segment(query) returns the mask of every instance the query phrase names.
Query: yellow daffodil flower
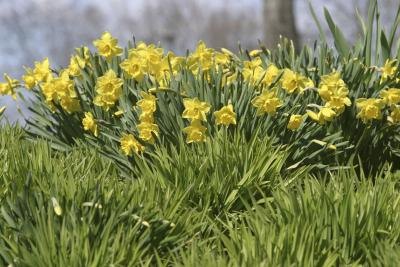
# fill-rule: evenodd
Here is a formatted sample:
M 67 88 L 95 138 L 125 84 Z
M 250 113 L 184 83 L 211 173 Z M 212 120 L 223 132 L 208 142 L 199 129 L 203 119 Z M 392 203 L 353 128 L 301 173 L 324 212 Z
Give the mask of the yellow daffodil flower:
M 303 116 L 301 115 L 295 114 L 297 115 L 291 115 L 288 123 L 287 128 L 293 131 L 299 128 L 303 121 Z
M 397 70 L 397 65 L 396 67 L 397 60 L 395 59 L 391 60 L 387 59 L 384 65 L 380 70 L 382 72 L 381 81 L 384 81 L 390 78 L 394 78 L 393 77 Z
M 142 97 L 142 99 L 137 102 L 137 106 L 143 111 L 141 112 L 152 113 L 156 111 L 156 100 L 157 98 L 153 95 L 151 93 L 141 92 L 140 94 Z
M 271 86 L 271 85 L 277 77 L 279 75 L 280 71 L 274 64 L 269 64 L 265 71 L 265 75 L 262 81 L 262 84 L 268 87 Z
M 262 50 L 258 49 L 254 50 L 253 50 L 249 52 L 249 55 L 252 57 L 258 57 L 262 52 Z
M 346 84 L 341 78 L 339 72 L 334 72 L 327 75 L 321 76 L 321 82 L 319 86 L 318 92 L 322 99 L 327 102 L 326 106 L 333 109 L 338 115 L 343 112 L 346 106 L 351 106 L 351 101 L 348 97 L 349 91 Z
M 385 104 L 390 105 L 388 106 L 399 104 L 400 102 L 400 89 L 394 88 L 390 88 L 386 90 L 383 90 L 380 92 L 380 96 L 383 100 Z
M 24 81 L 25 86 L 27 89 L 31 89 L 37 85 L 37 83 L 33 70 L 30 68 L 25 68 L 26 73 L 22 76 L 22 80 Z
M 258 96 L 254 98 L 251 102 L 253 106 L 257 108 L 257 115 L 262 115 L 266 113 L 270 115 L 274 115 L 275 114 L 277 109 L 282 106 L 282 104 L 281 100 L 277 97 L 276 98 L 276 94 L 274 91 L 270 91 L 264 90 L 261 95 Z
M 157 124 L 146 121 L 141 121 L 137 126 L 137 127 L 139 131 L 139 138 L 146 142 L 148 142 L 152 144 L 154 143 L 154 136 L 152 135 L 158 136 L 159 134 L 159 129 L 157 125 Z
M 122 92 L 122 86 L 123 82 L 122 79 L 118 78 L 116 74 L 113 70 L 108 70 L 105 74 L 97 79 L 96 86 L 96 90 L 97 94 L 94 100 L 94 104 L 102 107 L 106 110 L 115 105 L 119 98 Z
M 169 71 L 169 66 L 168 59 L 171 59 L 171 64 L 176 68 L 175 64 L 179 61 L 172 53 L 168 53 L 166 57 L 163 56 L 164 50 L 153 45 L 148 45 L 142 42 L 135 47 L 129 50 L 128 58 L 123 61 L 120 65 L 126 75 L 130 78 L 132 78 L 138 81 L 142 81 L 146 74 L 156 79 L 164 78 L 164 73 Z
M 93 114 L 90 112 L 85 112 L 85 116 L 82 121 L 83 126 L 85 131 L 90 131 L 96 138 L 98 135 L 98 126 L 95 119 L 94 118 Z
M 219 110 L 215 112 L 214 113 L 214 114 L 216 118 L 216 124 L 219 125 L 221 124 L 227 126 L 231 124 L 236 124 L 236 114 L 233 109 L 233 105 L 232 104 L 228 104 L 228 105 L 223 107 Z
M 4 75 L 5 82 L 4 83 L 0 83 L 0 95 L 9 95 L 13 97 L 13 99 L 16 99 L 16 95 L 15 88 L 19 86 L 19 81 L 11 78 L 9 75 L 5 74 Z
M 46 99 L 46 101 L 52 108 L 54 105 L 53 101 L 58 102 L 61 106 L 66 112 L 71 113 L 78 111 L 80 111 L 80 103 L 74 88 L 74 82 L 70 79 L 67 71 L 61 71 L 59 77 L 52 77 L 46 80 L 41 86 L 42 92 Z
M 186 141 L 187 143 L 198 142 L 204 142 L 206 139 L 206 135 L 205 133 L 207 129 L 206 127 L 202 125 L 200 120 L 194 119 L 189 126 L 184 128 L 183 131 L 183 132 L 187 134 L 187 138 Z
M 333 120 L 337 114 L 334 110 L 328 107 L 322 107 L 318 113 L 312 112 L 314 111 L 308 110 L 306 111 L 308 116 L 313 120 L 317 122 L 322 125 L 325 124 L 325 123 Z
M 393 124 L 399 124 L 400 122 L 400 107 L 398 106 L 393 106 L 391 112 L 389 117 L 388 115 L 388 121 Z
M 52 77 L 52 73 L 51 73 L 49 60 L 50 59 L 46 58 L 44 60 L 40 62 L 40 61 L 35 62 L 35 67 L 34 65 L 33 73 L 37 83 L 41 82 L 45 82 Z
M 70 63 L 67 70 L 68 70 L 69 75 L 74 76 L 79 76 L 81 73 L 81 68 L 82 70 L 85 66 L 85 60 L 79 56 L 75 55 L 72 55 L 70 59 Z
M 107 61 L 111 61 L 112 58 L 121 54 L 122 54 L 122 48 L 118 46 L 118 40 L 112 36 L 109 32 L 104 32 L 101 37 L 93 42 L 94 46 L 97 48 L 98 52 L 101 56 L 105 57 Z
M 285 69 L 281 79 L 282 79 L 282 88 L 288 93 L 299 93 L 303 92 L 306 88 L 310 87 L 314 87 L 314 84 L 312 80 L 299 73 L 293 71 L 289 69 Z
M 191 54 L 189 55 L 187 59 L 188 67 L 194 74 L 196 74 L 201 70 L 205 72 L 209 70 L 212 67 L 213 63 L 213 59 L 214 51 L 212 48 L 208 48 L 204 42 L 200 41 L 197 46 L 196 50 Z
M 120 139 L 120 142 L 121 148 L 123 152 L 126 156 L 130 156 L 134 153 L 139 154 L 143 152 L 145 148 L 132 134 L 123 134 Z
M 384 107 L 384 102 L 382 99 L 370 98 L 368 99 L 362 98 L 356 100 L 356 105 L 359 110 L 359 113 L 357 114 L 357 118 L 360 118 L 365 124 L 369 121 L 374 119 L 379 120 L 383 117 L 381 111 Z
M 210 110 L 211 106 L 207 103 L 205 102 L 201 102 L 199 99 L 196 98 L 192 99 L 183 99 L 183 102 L 185 109 L 183 112 L 182 117 L 187 119 L 194 120 L 206 121 L 206 115 Z

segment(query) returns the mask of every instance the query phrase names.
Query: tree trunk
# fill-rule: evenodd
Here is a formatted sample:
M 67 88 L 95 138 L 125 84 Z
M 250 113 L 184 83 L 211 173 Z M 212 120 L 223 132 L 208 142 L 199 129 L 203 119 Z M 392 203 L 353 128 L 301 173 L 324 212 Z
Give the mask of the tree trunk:
M 278 44 L 280 36 L 293 40 L 295 47 L 299 46 L 298 41 L 298 37 L 295 25 L 295 22 L 293 6 L 293 0 L 264 0 L 264 15 L 263 17 L 265 30 L 264 33 L 264 42 L 268 49 L 270 49 L 274 47 Z

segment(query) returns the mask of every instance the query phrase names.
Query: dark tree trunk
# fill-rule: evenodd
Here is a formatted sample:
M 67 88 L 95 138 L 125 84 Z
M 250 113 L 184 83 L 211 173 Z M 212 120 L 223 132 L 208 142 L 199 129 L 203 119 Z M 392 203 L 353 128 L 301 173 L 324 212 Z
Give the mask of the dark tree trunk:
M 298 40 L 299 42 L 295 24 L 293 0 L 264 0 L 264 15 L 263 17 L 265 30 L 264 31 L 264 42 L 268 49 L 276 46 L 279 41 L 280 35 L 294 41 L 295 48 L 299 45 Z

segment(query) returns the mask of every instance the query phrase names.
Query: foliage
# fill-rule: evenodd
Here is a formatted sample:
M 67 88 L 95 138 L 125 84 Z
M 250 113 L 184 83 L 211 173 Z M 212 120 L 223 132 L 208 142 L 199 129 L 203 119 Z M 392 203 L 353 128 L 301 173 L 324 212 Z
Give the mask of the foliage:
M 25 88 L 33 90 L 36 100 L 31 109 L 33 116 L 27 120 L 27 131 L 34 137 L 41 137 L 51 141 L 54 148 L 64 151 L 78 143 L 90 144 L 98 149 L 100 153 L 114 160 L 124 176 L 130 177 L 141 157 L 148 159 L 157 145 L 168 147 L 186 145 L 180 141 L 186 135 L 187 143 L 208 143 L 207 136 L 213 136 L 225 130 L 227 140 L 234 141 L 237 134 L 249 141 L 256 134 L 258 138 L 268 134 L 277 146 L 289 147 L 289 155 L 285 162 L 285 169 L 295 169 L 301 166 L 312 165 L 316 168 L 326 170 L 357 163 L 360 157 L 365 171 L 375 173 L 387 162 L 392 162 L 394 167 L 400 166 L 400 137 L 399 133 L 400 113 L 400 95 L 398 62 L 400 54 L 400 45 L 394 42 L 400 18 L 400 8 L 390 30 L 382 29 L 379 20 L 379 12 L 376 0 L 370 0 L 368 21 L 360 20 L 364 35 L 353 45 L 348 44 L 326 9 L 325 16 L 334 37 L 335 48 L 330 49 L 321 30 L 321 40 L 312 47 L 305 46 L 297 55 L 292 43 L 284 39 L 276 48 L 247 51 L 240 50 L 237 55 L 225 49 L 216 51 L 199 42 L 197 49 L 183 58 L 154 45 L 132 42 L 124 50 L 118 46 L 118 41 L 107 32 L 94 42 L 97 52 L 92 52 L 86 47 L 81 48 L 73 55 L 69 67 L 59 70 L 51 70 L 48 59 L 36 63 L 33 69 L 28 69 L 23 78 Z M 6 75 L 7 82 L 1 85 L 3 93 L 14 95 L 19 82 Z
M 273 148 L 268 138 L 250 148 L 241 140 L 231 143 L 217 136 L 209 146 L 183 146 L 184 150 L 170 154 L 166 148 L 158 150 L 151 162 L 140 161 L 140 179 L 118 179 L 118 172 L 112 161 L 99 156 L 96 150 L 86 145 L 67 153 L 53 151 L 49 143 L 39 140 L 35 143 L 24 140 L 24 131 L 14 128 L 2 128 L 0 135 L 1 176 L 0 191 L 0 264 L 20 266 L 107 266 L 166 265 L 197 266 L 201 264 L 224 266 L 241 265 L 278 265 L 326 266 L 349 265 L 394 266 L 399 264 L 400 229 L 398 223 L 400 194 L 398 188 L 400 176 L 383 170 L 374 178 L 356 174 L 353 170 L 342 170 L 314 178 L 307 169 L 281 176 L 282 161 L 289 155 Z M 226 158 L 221 156 L 228 152 L 230 156 Z

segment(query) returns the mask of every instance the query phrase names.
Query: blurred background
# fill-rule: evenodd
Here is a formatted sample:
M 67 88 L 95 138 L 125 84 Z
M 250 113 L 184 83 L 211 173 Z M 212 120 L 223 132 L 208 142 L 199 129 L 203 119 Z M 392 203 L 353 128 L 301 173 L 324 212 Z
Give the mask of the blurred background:
M 106 30 L 118 38 L 121 47 L 134 36 L 136 40 L 154 43 L 161 43 L 164 48 L 183 55 L 187 49 L 193 50 L 199 40 L 204 40 L 208 46 L 215 48 L 224 47 L 236 52 L 239 42 L 243 48 L 252 49 L 258 47 L 259 41 L 269 47 L 275 45 L 280 34 L 294 40 L 298 47 L 318 39 L 318 31 L 310 13 L 307 0 L 102 0 L 0 0 L 0 74 L 7 73 L 18 80 L 24 72 L 22 66 L 32 66 L 34 61 L 49 57 L 52 67 L 66 66 L 74 48 L 83 45 L 93 48 L 92 41 L 97 38 Z M 328 8 L 333 18 L 343 31 L 348 41 L 354 41 L 360 33 L 361 29 L 356 18 L 356 8 L 362 17 L 367 17 L 368 0 L 310 0 L 326 31 L 329 32 L 323 16 L 323 7 Z M 389 25 L 393 20 L 400 0 L 379 0 L 382 22 Z M 24 107 L 7 96 L 0 96 L 0 106 L 7 105 L 6 117 L 12 122 L 21 117 L 16 110 Z

